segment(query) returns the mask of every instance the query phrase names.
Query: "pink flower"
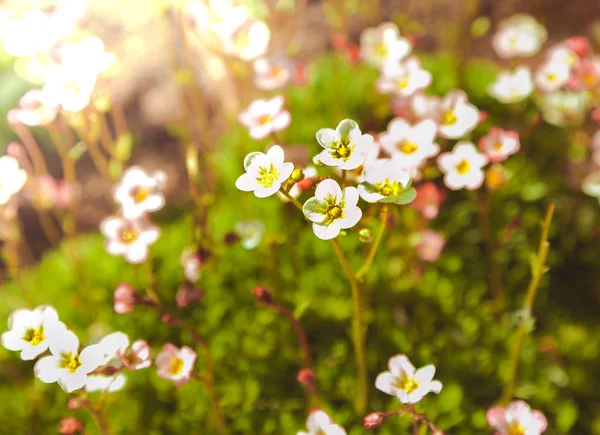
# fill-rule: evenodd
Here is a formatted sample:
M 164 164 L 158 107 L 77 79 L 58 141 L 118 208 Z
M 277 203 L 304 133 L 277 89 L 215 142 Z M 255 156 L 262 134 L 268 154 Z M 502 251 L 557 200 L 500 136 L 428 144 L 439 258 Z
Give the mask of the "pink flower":
M 490 408 L 487 412 L 487 419 L 489 424 L 496 430 L 495 435 L 539 435 L 543 433 L 547 427 L 547 421 L 544 415 L 539 411 L 532 411 L 529 405 L 523 401 L 513 401 L 505 408 L 497 406 Z
M 58 110 L 58 106 L 46 93 L 39 89 L 30 89 L 19 101 L 19 108 L 13 109 L 8 112 L 7 119 L 10 124 L 15 124 L 19 123 L 29 126 L 39 126 L 46 125 L 52 122 L 55 118 Z
M 416 188 L 417 194 L 417 198 L 409 205 L 418 211 L 427 219 L 434 219 L 438 214 L 441 205 L 445 199 L 445 194 L 432 182 L 426 182 Z
M 592 89 L 600 84 L 600 60 L 594 59 L 588 60 L 583 60 L 576 66 L 575 66 L 567 83 L 567 87 L 574 90 L 581 90 Z
M 120 314 L 124 314 L 132 311 L 137 303 L 139 299 L 139 295 L 137 293 L 130 285 L 125 283 L 120 283 L 117 287 L 114 292 L 114 309 L 116 313 Z
M 571 37 L 566 40 L 565 45 L 572 51 L 580 58 L 586 58 L 590 51 L 590 46 L 588 38 L 583 36 L 577 36 L 575 37 Z
M 78 432 L 83 432 L 83 424 L 78 420 L 74 417 L 67 417 L 69 418 L 64 418 L 60 421 L 61 426 L 58 433 L 65 435 L 70 435 L 74 434 Z
M 238 117 L 239 122 L 247 128 L 251 137 L 256 140 L 260 140 L 275 132 L 282 130 L 288 127 L 291 121 L 291 116 L 289 112 L 283 109 L 284 101 L 283 96 L 278 96 L 268 100 L 258 99 L 251 103 L 245 110 L 241 111 Z
M 491 162 L 501 162 L 507 159 L 509 155 L 515 154 L 520 148 L 519 134 L 514 131 L 507 131 L 497 127 L 491 127 L 487 135 L 481 138 L 478 143 L 478 147 L 486 153 Z
M 186 346 L 179 349 L 171 343 L 168 343 L 163 346 L 162 352 L 156 357 L 157 372 L 160 377 L 174 381 L 175 385 L 182 385 L 190 379 L 197 354 L 192 349 Z
M 133 342 L 129 349 L 126 350 L 126 352 L 118 354 L 119 358 L 125 366 L 131 370 L 139 370 L 147 368 L 153 363 L 150 357 L 150 349 L 148 343 L 144 340 L 140 339 Z
M 438 260 L 445 245 L 445 237 L 441 234 L 429 229 L 425 229 L 421 233 L 419 242 L 416 247 L 417 254 L 421 260 L 428 262 L 434 262 Z

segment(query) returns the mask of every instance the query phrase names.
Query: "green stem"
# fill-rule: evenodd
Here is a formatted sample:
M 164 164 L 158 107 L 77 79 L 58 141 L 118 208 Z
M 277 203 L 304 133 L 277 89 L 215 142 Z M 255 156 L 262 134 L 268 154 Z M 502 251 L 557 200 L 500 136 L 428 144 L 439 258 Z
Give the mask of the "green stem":
M 352 291 L 353 307 L 352 330 L 352 336 L 359 381 L 359 393 L 356 398 L 356 409 L 359 414 L 364 414 L 367 402 L 367 370 L 365 358 L 364 341 L 365 325 L 364 327 L 362 298 L 360 292 L 353 270 L 344 254 L 337 238 L 331 240 L 336 254 L 345 273 L 350 283 Z
M 500 401 L 503 404 L 508 403 L 512 398 L 515 387 L 518 367 L 523 343 L 528 331 L 531 319 L 531 311 L 542 275 L 546 272 L 546 261 L 549 249 L 548 234 L 550 225 L 555 207 L 552 203 L 548 209 L 544 220 L 542 224 L 542 231 L 536 261 L 532 268 L 532 276 L 527 291 L 522 310 L 523 314 L 516 333 L 513 351 L 511 355 L 509 377 L 505 385 Z
M 281 193 L 292 203 L 301 211 L 303 210 L 303 206 L 297 199 L 293 197 L 282 187 L 280 190 Z
M 383 235 L 387 226 L 388 217 L 389 211 L 389 207 L 384 203 L 382 210 L 382 214 L 380 226 L 375 240 L 364 262 L 356 274 L 356 279 L 361 282 L 363 277 L 368 271 L 372 263 L 380 245 L 382 241 Z

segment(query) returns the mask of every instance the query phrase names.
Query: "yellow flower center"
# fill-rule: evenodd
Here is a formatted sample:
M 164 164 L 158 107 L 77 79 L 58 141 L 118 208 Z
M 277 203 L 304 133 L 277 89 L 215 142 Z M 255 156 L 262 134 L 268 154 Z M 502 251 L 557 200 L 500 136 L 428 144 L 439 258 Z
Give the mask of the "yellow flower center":
M 269 115 L 263 115 L 258 118 L 259 125 L 265 125 L 271 122 L 273 118 Z
M 526 431 L 526 430 L 523 426 L 518 423 L 512 423 L 508 429 L 507 435 L 525 435 Z
M 184 365 L 184 360 L 179 357 L 174 357 L 169 364 L 169 368 L 168 369 L 170 374 L 175 376 L 180 374 L 182 372 Z
M 555 81 L 557 78 L 556 74 L 551 72 L 546 75 L 547 80 L 553 82 L 551 81 Z
M 82 364 L 77 353 L 66 352 L 61 355 L 62 358 L 60 363 L 60 367 L 68 370 L 69 372 L 74 373 Z
M 387 177 L 384 182 L 380 182 L 373 185 L 378 193 L 385 197 L 394 196 L 398 196 L 401 192 L 401 188 L 399 183 L 395 181 L 393 182 Z
M 455 115 L 454 111 L 448 111 L 444 113 L 443 112 L 441 123 L 446 126 L 455 124 L 457 120 L 457 116 Z
M 139 204 L 146 200 L 150 193 L 150 189 L 149 189 L 145 187 L 136 187 L 131 190 L 130 194 L 136 204 Z
M 261 167 L 259 169 L 259 175 L 256 180 L 262 186 L 266 188 L 270 188 L 280 176 L 280 172 L 279 172 L 272 163 L 269 168 Z
M 595 84 L 596 82 L 596 78 L 593 74 L 589 74 L 585 76 L 584 75 L 583 81 L 585 84 L 591 86 Z
M 350 139 L 346 138 L 338 142 L 332 144 L 332 149 L 331 154 L 334 158 L 341 159 L 345 161 L 349 159 L 353 152 L 355 147 L 353 143 L 348 140 Z
M 403 140 L 397 145 L 397 149 L 404 154 L 409 155 L 413 154 L 415 152 L 419 149 L 418 145 L 415 143 L 407 140 Z
M 470 164 L 468 160 L 464 159 L 458 163 L 455 167 L 457 172 L 461 175 L 463 175 L 467 174 L 470 170 Z
M 406 375 L 402 375 L 396 382 L 395 385 L 397 388 L 402 390 L 409 394 L 413 392 L 419 387 L 419 383 L 417 380 Z
M 497 141 L 493 146 L 494 149 L 498 151 L 502 150 L 503 148 L 503 143 L 501 141 Z
M 124 228 L 121 230 L 120 237 L 121 241 L 126 244 L 130 244 L 137 240 L 138 236 L 138 235 L 133 229 L 129 228 Z
M 271 72 L 272 77 L 274 78 L 278 78 L 285 75 L 286 73 L 286 69 L 281 67 L 274 67 Z
M 387 58 L 389 50 L 388 49 L 387 45 L 383 43 L 380 43 L 375 49 L 375 55 L 380 58 L 383 59 Z
M 397 81 L 397 85 L 400 90 L 404 89 L 408 86 L 409 82 L 409 78 L 407 77 L 403 77 Z
M 333 205 L 327 210 L 327 214 L 330 219 L 333 220 L 338 219 L 343 215 L 343 211 L 341 207 L 338 205 Z
M 43 327 L 41 326 L 35 328 L 30 328 L 26 330 L 24 335 L 23 340 L 29 343 L 34 346 L 38 345 L 46 339 Z

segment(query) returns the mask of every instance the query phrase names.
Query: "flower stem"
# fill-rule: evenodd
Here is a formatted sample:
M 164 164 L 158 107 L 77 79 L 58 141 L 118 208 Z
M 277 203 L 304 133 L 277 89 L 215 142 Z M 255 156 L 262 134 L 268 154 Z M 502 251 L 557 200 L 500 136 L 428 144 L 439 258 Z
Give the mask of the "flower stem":
M 352 330 L 352 335 L 359 380 L 359 393 L 356 398 L 355 408 L 360 415 L 365 412 L 367 403 L 367 370 L 365 356 L 364 341 L 365 325 L 364 327 L 362 298 L 360 292 L 353 270 L 344 254 L 337 238 L 331 240 L 337 256 L 344 271 L 350 283 L 352 291 L 353 307 Z
M 549 250 L 548 234 L 555 207 L 552 203 L 548 208 L 545 218 L 541 225 L 542 229 L 538 251 L 535 262 L 532 266 L 532 274 L 522 309 L 523 315 L 520 320 L 515 337 L 514 347 L 511 355 L 509 376 L 504 387 L 503 393 L 500 400 L 501 404 L 506 404 L 511 400 L 515 388 L 517 373 L 520 357 L 522 345 L 527 334 L 531 323 L 531 311 L 542 275 L 546 272 L 546 261 Z
M 375 240 L 368 255 L 356 274 L 356 279 L 361 282 L 363 277 L 368 271 L 372 263 L 380 245 L 386 228 L 388 219 L 389 211 L 389 207 L 385 203 L 382 208 L 382 212 L 381 223 Z
M 282 187 L 280 190 L 281 193 L 293 204 L 301 211 L 303 210 L 303 206 L 297 199 L 293 197 Z

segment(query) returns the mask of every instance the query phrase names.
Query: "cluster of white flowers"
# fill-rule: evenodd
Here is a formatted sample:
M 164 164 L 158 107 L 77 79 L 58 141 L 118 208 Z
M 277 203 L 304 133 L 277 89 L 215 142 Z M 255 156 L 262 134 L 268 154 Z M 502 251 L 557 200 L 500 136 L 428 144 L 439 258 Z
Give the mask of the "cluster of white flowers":
M 166 183 L 166 173 L 159 171 L 148 173 L 138 166 L 134 166 L 125 171 L 121 179 L 113 188 L 113 198 L 120 207 L 120 211 L 118 215 L 108 217 L 101 222 L 100 227 L 102 234 L 106 237 L 105 248 L 109 254 L 123 256 L 129 263 L 142 263 L 147 259 L 149 246 L 158 240 L 161 233 L 159 228 L 150 222 L 147 214 L 161 209 L 166 202 L 163 193 Z
M 151 363 L 149 349 L 146 341 L 138 340 L 129 348 L 129 340 L 125 334 L 119 332 L 108 335 L 96 344 L 81 348 L 78 337 L 60 321 L 56 310 L 49 306 L 41 306 L 32 310 L 20 309 L 13 312 L 8 319 L 8 330 L 1 335 L 1 342 L 4 347 L 12 351 L 20 351 L 21 360 L 32 360 L 42 356 L 36 363 L 34 369 L 35 376 L 45 383 L 58 383 L 65 391 L 70 392 L 84 388 L 89 392 L 100 391 L 114 392 L 124 386 L 125 380 L 122 369 L 138 370 L 149 367 Z M 103 374 L 102 368 L 111 366 L 110 374 Z M 43 356 L 48 350 L 50 355 Z

